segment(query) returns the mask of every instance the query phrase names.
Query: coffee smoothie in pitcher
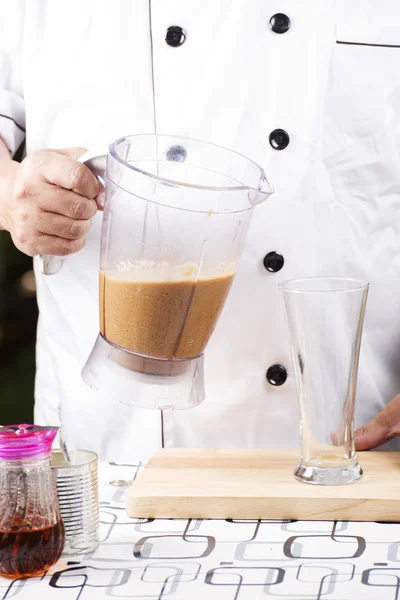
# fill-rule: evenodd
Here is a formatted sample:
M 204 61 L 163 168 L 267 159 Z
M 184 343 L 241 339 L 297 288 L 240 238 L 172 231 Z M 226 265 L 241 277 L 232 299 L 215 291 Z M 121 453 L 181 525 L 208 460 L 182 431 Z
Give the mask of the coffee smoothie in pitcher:
M 273 191 L 262 168 L 252 161 L 234 151 L 202 141 L 176 136 L 146 134 L 123 137 L 111 144 L 107 154 L 92 154 L 88 157 L 94 173 L 104 181 L 106 190 L 104 205 L 100 261 L 100 332 L 81 373 L 83 381 L 95 391 L 102 391 L 123 404 L 158 410 L 182 410 L 192 408 L 204 401 L 206 394 L 207 347 L 228 296 L 245 244 L 245 239 L 253 208 L 265 201 Z
M 233 269 L 223 269 L 220 275 L 196 277 L 196 266 L 189 263 L 174 269 L 134 269 L 110 273 L 100 272 L 100 332 L 106 339 L 116 345 L 139 355 L 170 360 L 194 358 L 202 353 L 214 329 L 233 281 L 234 273 Z

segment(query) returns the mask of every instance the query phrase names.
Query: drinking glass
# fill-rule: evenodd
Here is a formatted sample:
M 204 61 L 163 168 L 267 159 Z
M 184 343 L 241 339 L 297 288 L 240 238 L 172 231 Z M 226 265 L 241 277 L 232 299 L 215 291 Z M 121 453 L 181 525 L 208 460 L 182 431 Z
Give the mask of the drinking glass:
M 358 366 L 363 324 L 369 286 L 369 282 L 350 279 L 317 277 L 286 281 L 279 285 L 283 297 L 284 309 L 289 332 L 292 359 L 297 387 L 301 420 L 301 457 L 293 475 L 301 482 L 324 485 L 340 485 L 354 482 L 362 478 L 362 470 L 357 459 L 354 440 L 354 412 Z

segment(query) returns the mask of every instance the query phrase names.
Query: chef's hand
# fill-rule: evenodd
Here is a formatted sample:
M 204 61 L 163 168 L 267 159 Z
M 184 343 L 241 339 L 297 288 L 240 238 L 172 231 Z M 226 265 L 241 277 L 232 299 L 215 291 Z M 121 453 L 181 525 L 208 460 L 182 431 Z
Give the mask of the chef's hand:
M 394 437 L 400 436 L 400 395 L 398 395 L 372 420 L 366 425 L 362 427 L 355 432 L 355 437 L 356 449 L 360 451 L 374 448 L 388 441 Z
M 96 196 L 99 192 L 99 183 L 97 179 L 87 167 L 75 160 L 86 151 L 82 148 L 69 148 L 61 150 L 44 150 L 35 152 L 29 155 L 19 164 L 5 161 L 5 170 L 8 169 L 9 179 L 7 187 L 8 193 L 3 195 L 1 215 L 3 228 L 8 229 L 17 248 L 29 256 L 44 254 L 63 256 L 77 252 L 85 245 L 86 236 L 91 226 L 91 220 L 97 212 Z

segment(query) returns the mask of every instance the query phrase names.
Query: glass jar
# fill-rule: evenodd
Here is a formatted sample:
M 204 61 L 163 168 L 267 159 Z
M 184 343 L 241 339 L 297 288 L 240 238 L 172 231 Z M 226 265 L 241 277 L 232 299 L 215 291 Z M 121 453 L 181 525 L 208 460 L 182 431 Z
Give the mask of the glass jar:
M 12 577 L 39 575 L 44 572 L 58 560 L 63 550 L 65 539 L 64 527 L 60 514 L 56 489 L 50 465 L 52 443 L 57 433 L 57 428 L 22 424 L 0 427 L 0 575 Z

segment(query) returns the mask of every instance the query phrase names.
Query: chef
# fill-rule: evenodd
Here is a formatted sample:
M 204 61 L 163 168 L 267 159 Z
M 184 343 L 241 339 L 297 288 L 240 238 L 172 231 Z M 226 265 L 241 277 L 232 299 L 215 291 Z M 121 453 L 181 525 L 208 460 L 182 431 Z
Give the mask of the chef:
M 72 444 L 97 451 L 101 458 L 116 461 L 144 459 L 161 446 L 296 447 L 299 442 L 299 415 L 287 336 L 277 284 L 284 279 L 325 275 L 361 278 L 371 282 L 359 371 L 356 426 L 368 425 L 358 433 L 358 447 L 398 447 L 400 372 L 400 14 L 397 0 L 251 0 L 103 0 L 89 1 L 16 0 L 0 4 L 0 224 L 10 232 L 17 248 L 34 257 L 40 314 L 38 327 L 35 422 L 56 424 L 63 412 Z M 152 132 L 179 134 L 212 142 L 238 151 L 263 166 L 276 191 L 271 199 L 256 209 L 234 285 L 206 354 L 206 401 L 191 411 L 161 413 L 122 405 L 117 399 L 89 389 L 79 376 L 98 332 L 98 279 L 101 214 L 97 209 L 98 181 L 76 159 L 86 148 L 101 147 L 126 134 Z M 70 254 L 61 272 L 48 278 L 39 272 L 37 254 Z M 10 160 L 25 137 L 27 156 L 21 164 Z

